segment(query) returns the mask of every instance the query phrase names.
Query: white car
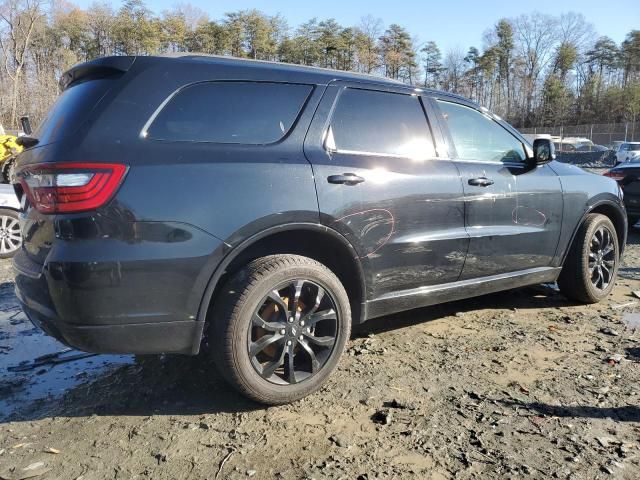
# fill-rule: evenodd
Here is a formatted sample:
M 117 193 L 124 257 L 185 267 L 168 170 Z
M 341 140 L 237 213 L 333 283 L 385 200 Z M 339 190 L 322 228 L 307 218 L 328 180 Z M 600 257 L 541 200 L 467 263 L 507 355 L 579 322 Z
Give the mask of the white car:
M 618 148 L 616 154 L 616 163 L 635 162 L 640 161 L 640 142 L 623 142 Z
M 12 185 L 4 184 L 0 184 L 0 258 L 10 258 L 18 251 L 22 244 L 22 240 L 19 222 L 20 203 L 19 202 Z

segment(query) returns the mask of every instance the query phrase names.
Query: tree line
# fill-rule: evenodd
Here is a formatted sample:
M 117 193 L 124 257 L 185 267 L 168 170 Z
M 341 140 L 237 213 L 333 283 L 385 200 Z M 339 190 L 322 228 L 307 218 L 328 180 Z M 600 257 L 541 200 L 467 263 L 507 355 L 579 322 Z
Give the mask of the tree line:
M 189 4 L 183 4 L 157 15 L 140 0 L 127 0 L 117 9 L 107 3 L 95 3 L 85 10 L 63 0 L 51 3 L 40 0 L 0 0 L 0 121 L 7 127 L 16 127 L 20 115 L 29 113 L 37 124 L 58 95 L 58 77 L 73 64 L 108 55 L 144 55 L 180 52 L 196 52 L 333 68 L 389 77 L 411 84 L 458 93 L 475 100 L 520 127 L 623 121 L 635 121 L 640 113 L 640 30 L 632 30 L 619 45 L 607 36 L 599 36 L 594 27 L 581 14 L 567 13 L 556 17 L 538 12 L 500 19 L 486 30 L 480 46 L 442 51 L 435 40 L 422 41 L 399 24 L 384 25 L 382 20 L 369 16 L 363 17 L 357 26 L 344 26 L 334 19 L 312 19 L 298 26 L 290 26 L 285 17 L 268 15 L 256 10 L 244 10 L 226 13 L 222 19 L 211 20 L 202 10 Z

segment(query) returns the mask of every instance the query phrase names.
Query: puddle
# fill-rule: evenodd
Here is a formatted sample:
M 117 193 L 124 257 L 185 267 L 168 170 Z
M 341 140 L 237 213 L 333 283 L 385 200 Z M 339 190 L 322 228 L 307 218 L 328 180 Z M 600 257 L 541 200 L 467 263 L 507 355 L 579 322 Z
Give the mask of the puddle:
M 41 362 L 37 365 L 33 364 L 34 359 L 46 355 L 66 350 L 68 348 L 40 331 L 31 324 L 17 304 L 11 292 L 6 291 L 6 283 L 0 290 L 0 420 L 7 418 L 34 402 L 57 398 L 71 388 L 101 375 L 116 367 L 133 362 L 133 356 L 115 355 L 96 355 L 55 364 Z M 70 351 L 57 358 L 60 359 L 81 353 L 76 351 Z

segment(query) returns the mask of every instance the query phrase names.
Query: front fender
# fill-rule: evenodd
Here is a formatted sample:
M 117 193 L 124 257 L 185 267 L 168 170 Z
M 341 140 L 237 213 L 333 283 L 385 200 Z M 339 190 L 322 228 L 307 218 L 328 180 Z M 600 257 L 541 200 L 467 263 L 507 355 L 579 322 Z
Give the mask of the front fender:
M 554 261 L 551 266 L 562 266 L 571 245 L 580 226 L 584 221 L 587 215 L 594 212 L 604 213 L 610 216 L 618 232 L 619 242 L 623 250 L 626 239 L 627 229 L 626 211 L 619 186 L 613 179 L 589 172 L 573 165 L 554 161 L 549 164 L 559 177 L 563 192 L 563 212 L 561 233 Z
M 584 222 L 587 216 L 592 213 L 600 213 L 604 214 L 610 218 L 614 224 L 618 237 L 620 249 L 620 256 L 624 251 L 628 231 L 628 227 L 626 210 L 619 197 L 607 192 L 597 195 L 589 200 L 585 208 L 582 212 L 577 222 L 572 225 L 571 234 L 559 256 L 560 261 L 559 266 L 563 265 L 572 244 L 580 227 Z

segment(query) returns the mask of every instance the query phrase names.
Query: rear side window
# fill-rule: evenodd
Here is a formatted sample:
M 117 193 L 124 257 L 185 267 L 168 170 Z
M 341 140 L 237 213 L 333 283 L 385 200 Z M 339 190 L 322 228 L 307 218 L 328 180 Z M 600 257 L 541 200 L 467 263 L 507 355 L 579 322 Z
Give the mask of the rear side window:
M 147 137 L 158 140 L 244 144 L 266 144 L 278 141 L 288 133 L 295 121 L 312 89 L 310 85 L 246 82 L 207 82 L 192 85 L 183 89 L 173 96 L 155 118 L 147 130 Z
M 39 141 L 39 145 L 44 145 L 58 140 L 74 133 L 87 118 L 96 105 L 114 83 L 113 78 L 91 80 L 76 84 L 63 91 L 36 130 L 34 135 Z
M 488 116 L 470 107 L 450 102 L 437 101 L 444 117 L 453 141 L 459 159 L 489 162 L 514 162 L 519 163 L 524 161 L 527 157 L 522 143 L 494 120 Z
M 419 159 L 435 157 L 435 150 L 426 117 L 418 96 L 348 88 L 341 93 L 331 119 L 331 127 L 328 147 L 342 153 L 365 154 L 374 154 Z

